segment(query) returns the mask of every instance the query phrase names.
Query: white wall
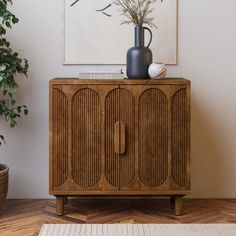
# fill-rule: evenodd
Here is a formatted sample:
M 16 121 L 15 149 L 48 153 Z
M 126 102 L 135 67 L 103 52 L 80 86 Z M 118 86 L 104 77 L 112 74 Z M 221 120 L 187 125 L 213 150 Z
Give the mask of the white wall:
M 182 76 L 192 80 L 192 191 L 192 197 L 236 197 L 236 188 L 235 184 L 236 174 L 236 78 L 236 29 L 235 25 L 236 19 L 236 0 L 179 0 L 179 62 L 178 66 L 169 67 L 169 76 Z M 10 185 L 9 198 L 48 198 L 48 80 L 58 76 L 77 76 L 81 69 L 88 69 L 92 67 L 72 66 L 63 66 L 61 62 L 63 49 L 63 0 L 23 0 L 15 2 L 13 9 L 21 21 L 8 36 L 15 48 L 22 48 L 22 55 L 30 60 L 29 80 L 19 80 L 21 87 L 19 91 L 19 101 L 29 105 L 30 115 L 14 130 L 9 128 L 1 121 L 0 130 L 6 133 L 7 145 L 0 149 L 0 160 L 10 166 Z

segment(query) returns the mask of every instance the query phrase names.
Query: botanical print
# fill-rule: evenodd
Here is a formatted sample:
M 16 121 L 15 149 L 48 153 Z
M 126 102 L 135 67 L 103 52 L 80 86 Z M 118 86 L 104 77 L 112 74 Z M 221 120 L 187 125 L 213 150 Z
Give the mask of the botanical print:
M 127 25 L 121 25 L 123 17 L 118 10 L 117 6 L 113 2 L 112 0 L 65 0 L 65 56 L 64 60 L 65 64 L 126 64 L 126 53 L 128 49 L 134 45 L 134 25 L 131 24 Z M 157 0 L 154 6 L 152 17 L 154 17 L 154 24 L 158 26 L 151 28 L 153 35 L 153 41 L 150 49 L 153 51 L 154 61 L 160 61 L 169 64 L 176 64 L 176 46 L 177 36 L 176 32 L 177 14 L 177 0 L 164 0 L 166 1 Z M 146 45 L 149 40 L 149 36 L 147 33 L 146 37 Z

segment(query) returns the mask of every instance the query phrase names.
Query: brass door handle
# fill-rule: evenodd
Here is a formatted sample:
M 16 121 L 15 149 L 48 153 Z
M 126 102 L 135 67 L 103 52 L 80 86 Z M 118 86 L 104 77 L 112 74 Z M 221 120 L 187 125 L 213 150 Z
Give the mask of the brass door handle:
M 126 145 L 126 131 L 125 124 L 121 121 L 117 121 L 114 126 L 114 151 L 118 154 L 123 154 L 125 153 Z

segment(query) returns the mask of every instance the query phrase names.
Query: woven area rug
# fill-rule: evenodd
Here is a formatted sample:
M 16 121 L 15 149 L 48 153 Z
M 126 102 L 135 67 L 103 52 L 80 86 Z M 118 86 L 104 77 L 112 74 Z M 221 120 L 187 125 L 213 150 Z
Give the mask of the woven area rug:
M 94 225 L 88 224 L 44 224 L 41 229 L 39 236 L 236 236 L 236 224 L 92 224 Z

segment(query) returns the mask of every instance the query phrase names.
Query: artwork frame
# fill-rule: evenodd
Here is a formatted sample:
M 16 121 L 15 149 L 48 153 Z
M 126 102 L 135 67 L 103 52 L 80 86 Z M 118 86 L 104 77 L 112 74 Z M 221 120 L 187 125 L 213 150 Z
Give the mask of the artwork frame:
M 63 65 L 126 65 L 126 53 L 129 48 L 133 46 L 134 34 L 132 31 L 134 30 L 134 25 L 129 25 L 125 26 L 116 21 L 116 27 L 130 27 L 128 36 L 130 41 L 128 46 L 123 46 L 122 50 L 118 47 L 116 50 L 122 51 L 122 57 L 122 61 L 120 61 L 121 55 L 119 59 L 115 60 L 116 52 L 114 51 L 109 55 L 108 59 L 101 60 L 103 57 L 100 50 L 98 53 L 94 45 L 95 50 L 93 50 L 94 54 L 86 55 L 88 53 L 84 51 L 82 52 L 79 48 L 73 47 L 73 43 L 68 39 L 68 34 L 72 34 L 70 33 L 74 30 L 70 31 L 66 30 L 71 27 L 70 25 L 70 19 L 68 22 L 68 3 L 72 3 L 76 1 L 76 0 L 64 0 L 64 46 Z M 154 56 L 154 62 L 160 62 L 164 63 L 168 65 L 178 65 L 178 0 L 164 0 L 170 3 L 171 1 L 174 8 L 170 10 L 173 14 L 172 19 L 172 31 L 170 34 L 172 35 L 171 50 L 172 50 L 171 55 L 167 60 L 163 60 L 164 56 L 156 56 L 155 53 L 161 51 L 151 48 L 153 52 Z M 78 61 L 75 56 L 70 56 L 70 51 L 76 52 L 79 57 Z M 92 21 L 91 17 L 89 17 L 86 19 L 88 23 Z M 68 54 L 68 45 L 72 45 L 73 50 L 71 47 Z M 157 29 L 152 29 L 152 32 L 154 32 L 154 41 L 155 39 L 155 30 Z M 92 40 L 88 39 L 88 42 L 94 41 L 94 36 Z M 108 49 L 110 50 L 111 48 L 115 49 L 116 45 Z M 78 36 L 78 31 L 74 34 Z M 83 0 L 77 0 L 78 2 L 78 3 Z M 97 58 L 93 58 L 95 54 Z M 86 45 L 81 47 L 86 48 Z M 85 54 L 87 58 L 84 59 Z M 163 44 L 163 38 L 162 40 L 162 46 Z M 80 43 L 78 39 L 78 45 Z M 167 46 L 165 50 L 168 50 Z M 79 26 L 80 30 L 82 28 Z M 104 42 L 107 44 L 107 41 Z M 161 27 L 163 27 L 163 23 Z M 148 42 L 148 35 L 147 40 Z

